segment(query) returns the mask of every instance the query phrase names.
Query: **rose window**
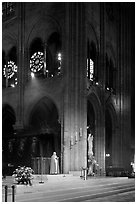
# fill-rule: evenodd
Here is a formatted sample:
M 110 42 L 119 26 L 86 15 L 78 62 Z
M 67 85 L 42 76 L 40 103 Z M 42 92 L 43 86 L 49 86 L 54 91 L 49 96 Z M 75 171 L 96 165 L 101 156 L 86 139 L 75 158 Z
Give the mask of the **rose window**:
M 31 71 L 36 73 L 37 72 L 41 70 L 44 66 L 44 54 L 41 52 L 37 52 L 35 53 L 31 56 L 30 63 L 30 69 Z
M 4 65 L 3 72 L 4 77 L 7 77 L 8 75 L 8 79 L 13 77 L 15 73 L 16 71 L 17 73 L 17 64 L 16 66 L 15 62 L 11 61 L 8 62 L 8 66 L 6 69 L 6 65 Z

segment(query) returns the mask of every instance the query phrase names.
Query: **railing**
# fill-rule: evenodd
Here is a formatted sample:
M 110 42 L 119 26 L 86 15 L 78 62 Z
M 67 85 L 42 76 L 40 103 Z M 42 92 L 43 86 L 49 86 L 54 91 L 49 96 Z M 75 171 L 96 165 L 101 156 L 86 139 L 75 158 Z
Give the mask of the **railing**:
M 15 185 L 10 186 L 6 185 L 2 187 L 4 187 L 4 202 L 8 202 L 8 196 L 11 195 L 11 202 L 15 202 Z
M 47 157 L 34 157 L 36 158 L 32 158 L 32 169 L 34 170 L 34 174 L 42 174 L 40 173 L 45 174 L 50 174 L 50 164 L 51 158 Z

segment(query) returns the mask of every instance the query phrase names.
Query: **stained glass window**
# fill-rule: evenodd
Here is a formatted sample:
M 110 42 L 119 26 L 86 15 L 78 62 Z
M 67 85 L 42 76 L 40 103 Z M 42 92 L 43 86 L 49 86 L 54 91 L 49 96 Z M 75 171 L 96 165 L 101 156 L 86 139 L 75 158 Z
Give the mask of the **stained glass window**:
M 87 59 L 87 77 L 92 81 L 93 81 L 94 73 L 94 63 L 92 59 Z
M 3 2 L 2 5 L 2 14 L 4 19 L 8 17 L 12 17 L 15 13 L 15 2 Z
M 62 58 L 61 53 L 58 53 L 58 76 L 60 74 L 61 68 L 61 62 Z
M 3 72 L 4 77 L 8 77 L 8 79 L 12 78 L 17 71 L 17 64 L 16 66 L 15 62 L 11 61 L 8 61 L 8 68 L 6 68 L 6 65 L 4 65 Z
M 30 70 L 35 73 L 41 70 L 42 68 L 43 70 L 44 64 L 44 56 L 43 52 L 36 52 L 31 56 L 30 63 Z

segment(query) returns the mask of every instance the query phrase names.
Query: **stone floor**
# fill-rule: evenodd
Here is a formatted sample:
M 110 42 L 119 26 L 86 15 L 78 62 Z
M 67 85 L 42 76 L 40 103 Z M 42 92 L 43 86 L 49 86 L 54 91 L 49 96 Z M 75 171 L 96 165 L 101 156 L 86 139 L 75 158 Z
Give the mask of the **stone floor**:
M 107 202 L 105 201 L 112 202 L 135 202 L 135 179 L 129 179 L 126 177 L 89 177 L 85 180 L 79 176 L 67 175 L 41 175 L 34 175 L 33 186 L 20 185 L 16 185 L 15 197 L 15 201 L 20 202 L 77 202 L 93 202 L 91 201 L 98 202 Z M 8 195 L 8 202 L 11 202 L 12 198 L 12 193 L 11 186 L 16 183 L 12 177 L 7 177 L 6 180 L 3 180 L 3 195 L 2 199 L 4 202 L 4 186 L 7 185 L 9 186 Z

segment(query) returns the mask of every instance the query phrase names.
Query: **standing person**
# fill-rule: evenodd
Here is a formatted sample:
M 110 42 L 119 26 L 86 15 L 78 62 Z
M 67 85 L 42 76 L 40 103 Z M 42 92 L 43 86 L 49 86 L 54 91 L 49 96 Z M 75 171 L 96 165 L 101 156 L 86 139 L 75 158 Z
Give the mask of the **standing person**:
M 58 174 L 59 172 L 59 160 L 58 162 L 59 158 L 58 156 L 57 158 L 56 152 L 53 152 L 53 154 L 51 158 L 50 169 L 50 174 Z

